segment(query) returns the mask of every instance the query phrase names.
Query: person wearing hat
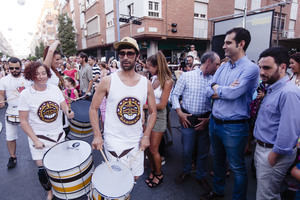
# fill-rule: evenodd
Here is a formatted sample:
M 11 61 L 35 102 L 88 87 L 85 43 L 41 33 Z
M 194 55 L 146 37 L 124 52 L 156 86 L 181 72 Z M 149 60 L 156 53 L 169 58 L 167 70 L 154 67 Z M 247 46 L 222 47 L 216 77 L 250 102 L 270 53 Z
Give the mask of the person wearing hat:
M 94 95 L 90 108 L 89 114 L 94 133 L 94 138 L 92 144 L 93 149 L 102 150 L 104 145 L 106 155 L 110 161 L 120 161 L 130 169 L 136 180 L 143 174 L 144 168 L 144 151 L 150 144 L 150 134 L 156 120 L 156 107 L 154 93 L 150 81 L 145 78 L 134 71 L 134 67 L 139 57 L 139 48 L 135 39 L 128 37 L 124 37 L 120 42 L 116 42 L 114 46 L 119 56 L 121 69 L 109 76 L 104 77 L 100 83 Z M 107 99 L 103 138 L 99 126 L 98 109 L 104 97 Z M 143 105 L 147 102 L 149 110 L 149 116 L 147 126 L 144 131 L 142 127 L 143 111 Z

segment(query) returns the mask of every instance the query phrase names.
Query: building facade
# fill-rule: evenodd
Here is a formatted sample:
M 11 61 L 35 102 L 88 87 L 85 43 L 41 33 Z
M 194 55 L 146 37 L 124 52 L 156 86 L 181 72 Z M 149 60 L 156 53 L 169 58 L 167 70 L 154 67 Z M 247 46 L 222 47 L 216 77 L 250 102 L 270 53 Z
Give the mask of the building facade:
M 77 46 L 78 51 L 84 51 L 99 58 L 103 56 L 109 57 L 114 55 L 112 44 L 118 40 L 119 33 L 121 38 L 125 36 L 130 36 L 136 38 L 140 46 L 142 58 L 144 58 L 155 53 L 159 50 L 163 51 L 169 61 L 176 62 L 181 53 L 187 51 L 190 44 L 195 44 L 196 48 L 200 54 L 211 48 L 210 46 L 214 31 L 214 22 L 235 17 L 244 13 L 245 7 L 249 14 L 256 12 L 261 12 L 274 9 L 272 39 L 272 45 L 280 44 L 292 49 L 299 49 L 300 31 L 299 0 L 282 1 L 278 0 L 244 0 L 167 0 L 70 0 L 62 2 L 60 11 L 67 13 L 73 20 L 76 32 Z M 118 33 L 118 23 L 120 28 Z M 119 17 L 116 15 L 119 11 Z

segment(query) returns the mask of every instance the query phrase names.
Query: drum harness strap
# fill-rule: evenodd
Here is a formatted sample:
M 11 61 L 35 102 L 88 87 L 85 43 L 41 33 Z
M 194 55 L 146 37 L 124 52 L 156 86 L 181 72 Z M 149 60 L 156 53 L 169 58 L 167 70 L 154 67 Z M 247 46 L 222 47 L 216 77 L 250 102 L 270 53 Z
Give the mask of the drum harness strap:
M 126 155 L 127 154 L 133 149 L 135 148 L 133 147 L 134 148 L 127 149 L 122 152 L 118 157 L 117 153 L 114 151 L 109 151 L 110 154 L 119 159 Z
M 63 134 L 63 132 L 59 134 L 57 141 L 54 140 L 46 136 L 42 135 L 36 135 L 38 138 L 46 140 L 52 142 L 57 143 L 59 141 Z

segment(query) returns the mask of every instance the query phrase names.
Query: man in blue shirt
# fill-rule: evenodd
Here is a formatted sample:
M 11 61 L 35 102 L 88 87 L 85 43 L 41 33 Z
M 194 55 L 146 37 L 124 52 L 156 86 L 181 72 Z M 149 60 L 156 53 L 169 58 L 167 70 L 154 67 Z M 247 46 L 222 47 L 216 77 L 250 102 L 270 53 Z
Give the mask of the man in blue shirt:
M 254 135 L 257 140 L 257 144 L 254 157 L 256 166 L 257 184 L 256 200 L 275 199 L 280 199 L 280 189 L 281 183 L 286 175 L 287 171 L 294 161 L 296 156 L 296 146 L 297 140 L 300 134 L 300 120 L 299 116 L 300 110 L 300 89 L 291 82 L 286 74 L 286 71 L 289 61 L 288 51 L 280 47 L 273 47 L 275 48 L 270 48 L 261 53 L 259 58 L 260 74 L 262 81 L 268 85 L 267 90 L 259 110 L 254 131 Z
M 247 192 L 247 173 L 245 165 L 244 152 L 247 141 L 249 129 L 248 120 L 250 117 L 250 110 L 249 106 L 254 92 L 258 85 L 259 71 L 258 66 L 250 61 L 245 54 L 245 52 L 251 40 L 250 32 L 243 28 L 233 28 L 226 33 L 223 48 L 225 52 L 225 56 L 231 59 L 222 65 L 216 72 L 213 78 L 213 82 L 208 91 L 207 95 L 214 100 L 210 122 L 209 126 L 210 136 L 213 152 L 213 168 L 214 172 L 213 185 L 213 192 L 202 199 L 214 199 L 224 196 L 226 166 L 225 163 L 227 157 L 231 170 L 233 171 L 235 180 L 233 198 L 235 200 L 245 200 Z
M 215 72 L 220 64 L 220 57 L 214 52 L 206 52 L 201 58 L 201 66 L 195 70 L 183 73 L 177 82 L 174 90 L 172 94 L 172 104 L 178 115 L 181 123 L 182 140 L 183 150 L 183 171 L 176 179 L 177 184 L 183 183 L 190 174 L 192 167 L 192 158 L 194 151 L 196 145 L 197 147 L 196 164 L 197 168 L 196 173 L 196 178 L 206 192 L 211 191 L 210 187 L 205 178 L 207 174 L 206 171 L 206 160 L 208 156 L 209 148 L 210 142 L 209 144 L 208 125 L 209 117 L 211 110 L 211 101 L 206 95 L 206 91 L 212 80 L 212 76 Z M 180 105 L 179 98 L 182 95 L 182 102 Z

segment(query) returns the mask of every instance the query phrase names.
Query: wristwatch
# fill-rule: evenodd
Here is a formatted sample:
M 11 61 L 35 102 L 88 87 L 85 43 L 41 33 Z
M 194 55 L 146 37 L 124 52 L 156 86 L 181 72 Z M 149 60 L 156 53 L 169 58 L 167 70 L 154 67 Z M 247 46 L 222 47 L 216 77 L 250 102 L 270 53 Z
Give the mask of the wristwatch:
M 211 88 L 213 88 L 213 86 L 217 85 L 216 81 L 215 83 L 214 81 L 211 85 Z

